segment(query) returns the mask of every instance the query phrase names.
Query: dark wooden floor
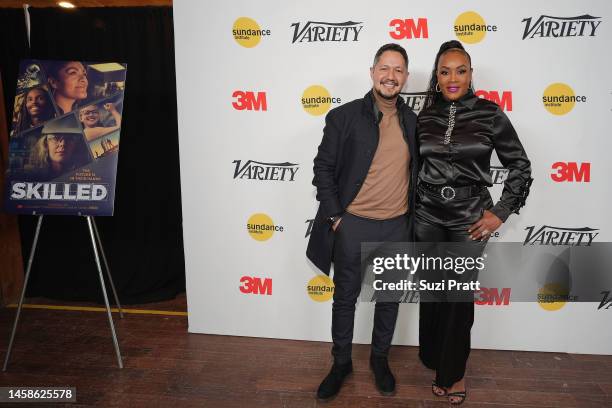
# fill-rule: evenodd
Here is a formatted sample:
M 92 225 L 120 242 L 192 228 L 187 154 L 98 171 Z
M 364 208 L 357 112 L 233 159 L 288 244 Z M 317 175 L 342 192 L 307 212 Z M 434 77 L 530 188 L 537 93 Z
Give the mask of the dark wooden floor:
M 187 334 L 187 318 L 183 316 L 128 314 L 123 320 L 115 319 L 125 366 L 122 371 L 117 368 L 105 313 L 91 312 L 26 309 L 23 313 L 8 371 L 0 374 L 0 386 L 72 386 L 77 388 L 77 403 L 66 406 L 137 407 L 267 407 L 447 407 L 445 399 L 437 399 L 429 392 L 432 373 L 418 362 L 416 347 L 393 347 L 390 364 L 397 377 L 398 387 L 395 397 L 382 397 L 377 394 L 368 366 L 369 346 L 356 346 L 354 352 L 355 372 L 336 399 L 327 403 L 317 403 L 314 398 L 315 389 L 330 367 L 329 344 L 325 343 Z M 472 350 L 467 373 L 468 401 L 462 406 L 483 408 L 572 407 L 612 407 L 612 356 L 578 355 L 551 353 Z M 15 309 L 0 309 L 0 354 L 3 362 Z M 131 309 L 186 310 L 183 296 L 175 301 L 162 304 L 130 306 Z M 37 299 L 37 303 L 58 303 Z

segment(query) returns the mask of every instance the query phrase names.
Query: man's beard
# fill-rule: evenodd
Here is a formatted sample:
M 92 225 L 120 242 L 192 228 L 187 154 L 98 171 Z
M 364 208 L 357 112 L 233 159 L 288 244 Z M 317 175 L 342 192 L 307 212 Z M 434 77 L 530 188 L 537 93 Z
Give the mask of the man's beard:
M 376 88 L 374 88 L 375 92 L 382 98 L 388 100 L 392 100 L 394 99 L 400 94 L 401 90 L 399 90 L 395 93 L 391 95 L 386 95 L 381 92 L 380 89 Z

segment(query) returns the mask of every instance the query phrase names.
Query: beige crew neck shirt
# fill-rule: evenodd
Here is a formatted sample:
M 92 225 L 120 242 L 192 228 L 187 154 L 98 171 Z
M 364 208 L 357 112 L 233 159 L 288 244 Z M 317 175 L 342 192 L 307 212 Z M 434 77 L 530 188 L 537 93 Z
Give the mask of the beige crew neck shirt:
M 408 192 L 410 176 L 410 156 L 408 146 L 404 138 L 398 115 L 397 109 L 393 106 L 381 106 L 380 111 L 384 114 L 379 124 L 379 142 L 366 178 L 363 183 L 361 188 L 354 200 L 348 205 L 347 212 L 362 217 L 381 220 L 390 219 L 408 213 Z

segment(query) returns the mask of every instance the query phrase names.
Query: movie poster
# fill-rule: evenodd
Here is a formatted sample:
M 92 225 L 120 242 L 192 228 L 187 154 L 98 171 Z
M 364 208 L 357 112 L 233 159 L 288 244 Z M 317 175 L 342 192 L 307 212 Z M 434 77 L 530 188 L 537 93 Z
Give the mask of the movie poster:
M 9 159 L 6 178 L 5 207 L 6 212 L 25 214 L 108 215 L 113 215 L 115 185 L 127 64 L 113 62 L 97 63 L 77 61 L 23 60 L 20 65 L 9 143 Z

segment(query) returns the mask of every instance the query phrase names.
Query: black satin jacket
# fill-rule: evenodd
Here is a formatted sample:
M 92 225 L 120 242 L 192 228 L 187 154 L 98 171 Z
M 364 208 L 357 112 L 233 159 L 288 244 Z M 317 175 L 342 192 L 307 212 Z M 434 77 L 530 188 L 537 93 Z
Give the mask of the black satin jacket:
M 418 180 L 437 185 L 448 185 L 454 187 L 472 185 L 493 186 L 490 171 L 490 163 L 491 155 L 494 149 L 502 165 L 509 170 L 501 198 L 490 210 L 504 222 L 511 213 L 516 213 L 525 203 L 532 180 L 530 162 L 520 141 L 510 121 L 497 104 L 477 97 L 470 91 L 456 102 L 440 100 L 419 114 L 417 124 L 417 134 L 422 165 Z M 456 106 L 455 121 L 449 144 L 444 144 L 445 134 L 449 126 L 449 115 L 451 104 Z

